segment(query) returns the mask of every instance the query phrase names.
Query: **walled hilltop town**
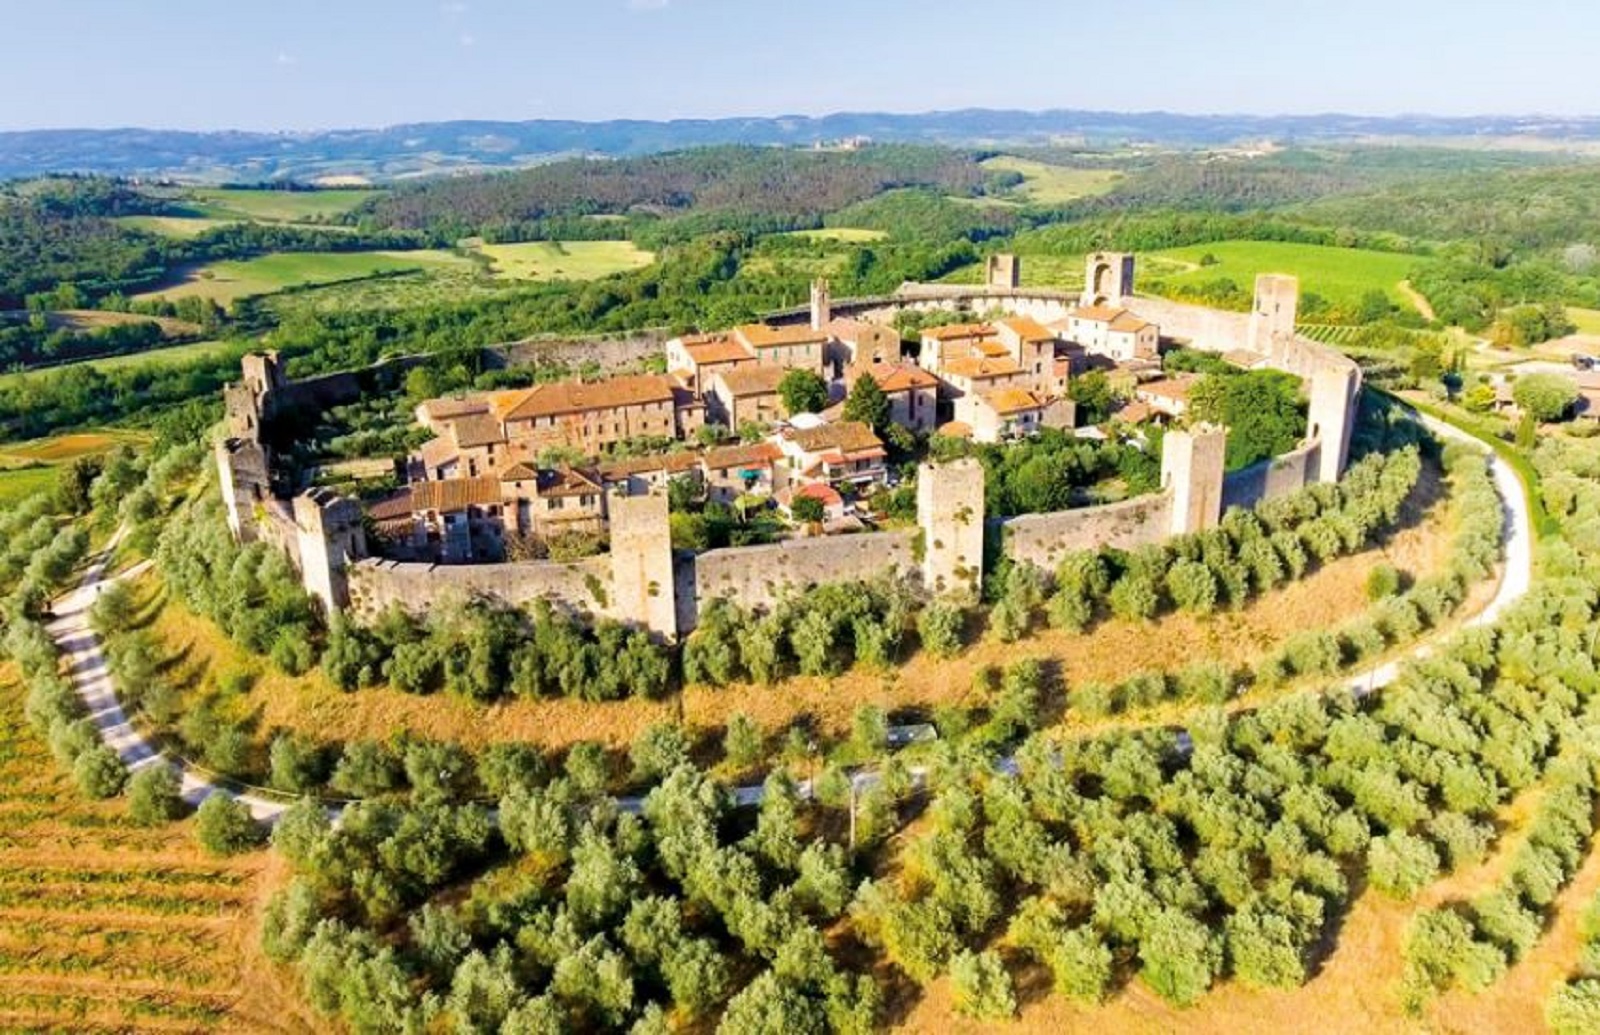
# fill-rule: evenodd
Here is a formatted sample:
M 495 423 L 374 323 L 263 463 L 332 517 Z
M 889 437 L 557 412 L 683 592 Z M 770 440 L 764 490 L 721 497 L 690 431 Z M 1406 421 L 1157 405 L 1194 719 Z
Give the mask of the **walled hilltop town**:
M 687 634 L 710 601 L 726 596 L 746 607 L 768 607 L 795 589 L 898 572 L 931 597 L 974 595 L 982 582 L 986 529 L 983 469 L 971 458 L 917 468 L 915 527 L 871 531 L 850 502 L 893 481 L 880 429 L 845 417 L 845 401 L 863 378 L 877 384 L 894 427 L 999 444 L 1052 427 L 1096 437 L 1101 429 L 1079 428 L 1068 390 L 1074 378 L 1097 369 L 1120 381 L 1126 401 L 1112 419 L 1126 426 L 1162 423 L 1160 491 L 1109 504 L 995 520 L 1006 557 L 1049 567 L 1071 550 L 1094 546 L 1127 548 L 1215 526 L 1224 510 L 1340 477 L 1347 462 L 1361 376 L 1351 359 L 1296 334 L 1298 283 L 1293 277 L 1262 275 L 1248 315 L 1135 295 L 1135 256 L 1097 252 L 1087 258 L 1083 293 L 1023 289 L 1015 256 L 991 256 L 983 287 L 908 284 L 888 297 L 832 301 L 825 280 L 814 283 L 809 307 L 719 332 L 681 336 L 665 342 L 665 373 L 566 381 L 424 401 L 415 417 L 432 435 L 405 463 L 400 491 L 367 505 L 329 490 L 292 485 L 274 454 L 271 427 L 359 396 L 360 379 L 348 374 L 291 382 L 273 352 L 245 356 L 242 380 L 226 387 L 227 433 L 215 448 L 230 528 L 239 541 L 265 541 L 290 557 L 308 591 L 330 609 L 373 615 L 396 603 L 416 611 L 450 595 L 483 595 L 516 605 L 544 599 L 570 610 L 634 623 L 667 640 Z M 1301 378 L 1309 406 L 1306 437 L 1296 450 L 1230 474 L 1223 463 L 1227 429 L 1186 421 L 1189 380 L 1162 373 L 1161 351 L 1177 345 L 1212 353 L 1243 369 L 1278 369 Z M 674 551 L 669 525 L 668 486 L 687 479 L 710 499 L 823 515 L 803 533 L 769 545 Z M 609 550 L 573 560 L 507 559 L 509 543 L 575 533 L 603 537 Z M 786 413 L 780 387 L 791 371 L 807 371 L 826 387 L 828 401 L 815 412 Z M 939 325 L 933 315 L 916 343 L 904 345 L 892 320 L 905 313 L 983 313 L 981 320 Z M 671 446 L 648 455 L 612 456 L 612 446 L 644 440 Z M 698 447 L 708 426 L 741 433 L 738 444 Z

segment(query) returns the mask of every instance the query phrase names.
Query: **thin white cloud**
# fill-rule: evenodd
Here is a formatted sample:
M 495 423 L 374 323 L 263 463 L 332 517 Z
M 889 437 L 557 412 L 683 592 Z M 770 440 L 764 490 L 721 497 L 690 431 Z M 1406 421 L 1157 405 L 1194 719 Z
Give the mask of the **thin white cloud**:
M 671 0 L 627 0 L 627 5 L 630 10 L 643 12 L 663 10 L 670 6 Z
M 275 64 L 282 66 L 291 66 L 297 64 L 297 57 L 287 52 L 280 52 L 276 55 Z

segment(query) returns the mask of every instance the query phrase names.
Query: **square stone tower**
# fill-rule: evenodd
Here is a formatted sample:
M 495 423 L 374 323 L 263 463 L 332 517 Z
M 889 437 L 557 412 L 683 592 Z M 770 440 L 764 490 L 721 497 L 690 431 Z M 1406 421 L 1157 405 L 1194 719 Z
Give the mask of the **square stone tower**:
M 1172 493 L 1171 533 L 1177 536 L 1216 527 L 1221 517 L 1227 433 L 1226 429 L 1210 425 L 1202 425 L 1189 430 L 1170 430 L 1164 435 L 1162 455 L 1162 488 Z
M 295 497 L 293 504 L 302 580 L 306 590 L 319 599 L 329 614 L 349 606 L 348 584 L 346 570 L 350 563 L 365 556 L 367 552 L 361 507 L 356 501 L 320 487 Z
M 975 601 L 981 589 L 984 564 L 985 480 L 983 467 L 976 459 L 966 458 L 944 464 L 923 464 L 918 469 L 917 506 L 919 533 L 922 539 L 920 564 L 924 589 L 932 597 L 948 597 L 966 602 Z
M 812 281 L 810 296 L 810 326 L 813 331 L 822 331 L 831 321 L 831 305 L 829 281 L 823 277 Z
M 1127 253 L 1097 252 L 1086 257 L 1085 286 L 1079 302 L 1086 306 L 1107 306 L 1120 307 L 1134 292 L 1135 260 L 1133 255 Z
M 1275 274 L 1262 274 L 1256 278 L 1254 305 L 1250 319 L 1247 346 L 1249 350 L 1265 356 L 1279 356 L 1296 335 L 1296 326 L 1299 286 L 1297 277 Z
M 610 595 L 611 613 L 625 620 L 641 624 L 663 640 L 674 640 L 677 634 L 676 591 L 667 497 L 660 493 L 628 497 L 612 496 L 608 501 L 612 587 Z
M 1317 365 L 1310 379 L 1310 402 L 1308 416 L 1307 438 L 1321 442 L 1318 460 L 1317 480 L 1325 482 L 1338 482 L 1347 464 L 1352 435 L 1358 409 L 1357 397 L 1361 386 L 1360 370 L 1353 362 L 1325 363 Z
M 1020 287 L 1021 266 L 1019 258 L 1012 254 L 994 254 L 987 256 L 985 266 L 986 271 L 985 282 L 989 289 L 1014 290 Z

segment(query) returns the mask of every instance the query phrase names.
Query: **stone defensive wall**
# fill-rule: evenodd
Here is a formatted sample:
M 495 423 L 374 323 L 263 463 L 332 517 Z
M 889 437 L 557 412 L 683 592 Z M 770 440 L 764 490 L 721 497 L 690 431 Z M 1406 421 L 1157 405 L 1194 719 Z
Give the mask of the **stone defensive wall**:
M 1298 449 L 1225 475 L 1223 490 L 1223 508 L 1237 507 L 1250 508 L 1263 501 L 1289 494 L 1316 480 L 1315 473 L 1318 467 L 1321 447 L 1320 442 L 1312 442 Z
M 927 596 L 976 600 L 983 579 L 985 531 L 998 532 L 1005 555 L 1051 571 L 1068 552 L 1108 546 L 1127 549 L 1215 526 L 1226 506 L 1247 507 L 1317 481 L 1336 481 L 1345 470 L 1361 378 L 1356 364 L 1335 350 L 1301 338 L 1294 332 L 1298 285 L 1291 277 L 1259 277 L 1253 313 L 1231 313 L 1132 295 L 1133 257 L 1099 253 L 1088 260 L 1095 301 L 1127 307 L 1161 325 L 1165 337 L 1251 365 L 1281 369 L 1303 378 L 1309 385 L 1308 433 L 1301 447 L 1245 470 L 1225 473 L 1226 429 L 1203 426 L 1167 432 L 1163 440 L 1160 491 L 1116 504 L 986 521 L 983 467 L 974 459 L 921 467 L 917 482 L 917 523 L 913 529 L 801 539 L 694 554 L 673 552 L 665 496 L 613 497 L 610 502 L 611 553 L 581 561 L 454 565 L 397 562 L 370 558 L 357 503 L 318 488 L 287 497 L 273 479 L 268 425 L 281 419 L 302 422 L 315 411 L 353 401 L 370 390 L 397 385 L 423 357 L 399 356 L 363 369 L 289 382 L 275 354 L 246 356 L 243 381 L 226 387 L 227 433 L 215 452 L 230 527 L 241 542 L 261 541 L 287 555 L 324 606 L 369 617 L 396 603 L 416 612 L 448 599 L 485 596 L 518 606 L 542 599 L 573 613 L 614 618 L 672 640 L 694 629 L 704 607 L 725 596 L 745 608 L 767 608 L 809 586 L 887 576 L 912 580 Z M 1064 316 L 1079 294 L 1018 288 L 1013 283 L 984 286 L 906 285 L 892 296 L 838 301 L 833 314 L 884 321 L 905 310 L 1003 309 L 1047 322 Z M 491 363 L 599 364 L 605 370 L 632 366 L 660 350 L 657 335 L 619 339 L 523 342 L 486 348 Z M 809 318 L 809 309 L 771 314 L 773 323 Z
M 477 565 L 448 565 L 394 561 L 372 558 L 356 561 L 347 571 L 350 612 L 368 621 L 395 604 L 414 612 L 422 612 L 443 601 L 487 596 L 518 607 L 543 599 L 562 610 L 581 615 L 620 617 L 613 613 L 610 558 L 602 556 L 571 562 L 532 561 Z
M 1065 556 L 1073 552 L 1106 547 L 1127 550 L 1160 542 L 1171 534 L 1173 497 L 1167 491 L 1115 503 L 1060 512 L 1026 515 L 990 521 L 1001 533 L 1004 554 L 1012 560 L 1031 564 L 1052 573 Z
M 921 533 L 915 529 L 795 539 L 767 545 L 727 548 L 678 557 L 678 627 L 683 633 L 697 626 L 699 613 L 716 598 L 726 598 L 743 608 L 770 609 L 788 594 L 826 583 L 863 581 L 894 571 L 913 578 L 918 568 L 916 543 Z

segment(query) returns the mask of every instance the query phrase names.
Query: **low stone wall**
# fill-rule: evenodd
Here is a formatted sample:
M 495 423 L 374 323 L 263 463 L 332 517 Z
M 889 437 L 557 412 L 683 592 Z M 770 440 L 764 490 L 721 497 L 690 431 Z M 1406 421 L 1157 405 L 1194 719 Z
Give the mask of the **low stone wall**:
M 710 551 L 680 560 L 678 579 L 679 630 L 686 631 L 696 625 L 699 612 L 716 597 L 726 597 L 744 608 L 769 608 L 790 592 L 825 583 L 865 580 L 897 569 L 909 575 L 917 569 L 914 546 L 917 532 L 906 530 L 788 540 L 775 544 Z
M 1026 515 L 1001 520 L 1005 556 L 1016 561 L 1030 563 L 1052 572 L 1065 555 L 1076 551 L 1106 547 L 1126 549 L 1159 542 L 1170 535 L 1172 497 L 1170 493 L 1161 493 L 1105 505 L 1051 513 Z
M 1226 475 L 1223 488 L 1223 507 L 1252 507 L 1261 501 L 1289 494 L 1316 480 L 1321 444 L 1314 442 L 1289 453 L 1262 461 L 1250 467 Z
M 490 597 L 518 607 L 543 598 L 571 613 L 610 616 L 611 577 L 609 557 L 603 556 L 570 562 L 542 561 L 476 565 L 445 565 L 365 559 L 347 569 L 352 611 L 368 621 L 396 603 L 415 613 L 426 612 L 438 603 L 451 598 Z
M 625 338 L 580 340 L 533 340 L 499 345 L 484 350 L 490 366 L 559 366 L 575 370 L 592 361 L 607 373 L 633 368 L 664 350 L 665 335 L 642 334 Z

